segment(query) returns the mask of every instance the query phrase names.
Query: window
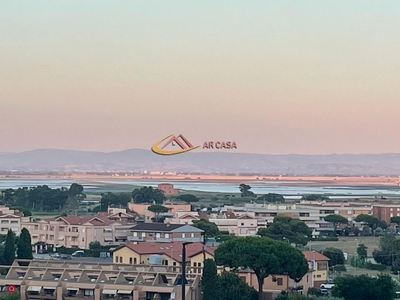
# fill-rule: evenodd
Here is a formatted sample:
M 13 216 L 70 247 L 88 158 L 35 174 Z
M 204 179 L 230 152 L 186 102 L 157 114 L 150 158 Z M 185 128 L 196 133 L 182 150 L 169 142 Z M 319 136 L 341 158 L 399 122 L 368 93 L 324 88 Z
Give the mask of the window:
M 10 222 L 7 220 L 1 220 L 1 224 L 7 224 Z
M 283 284 L 283 278 L 277 278 L 277 284 L 278 286 L 282 286 Z
M 191 237 L 194 238 L 194 233 L 191 233 Z
M 198 266 L 199 267 L 201 267 L 201 263 L 199 261 Z
M 138 236 L 138 233 L 137 232 L 133 232 L 133 236 L 136 237 Z
M 182 233 L 182 238 L 185 238 L 186 237 L 185 233 Z
M 134 258 L 133 262 L 134 260 L 134 264 L 137 264 L 137 258 Z
M 13 220 L 9 222 L 12 224 L 17 224 L 19 222 L 17 221 Z
M 165 233 L 165 238 L 169 238 L 169 233 Z
M 241 223 L 241 226 L 244 226 L 244 223 Z
M 161 234 L 160 233 L 156 233 L 156 238 L 160 238 L 161 236 Z
M 123 257 L 120 257 L 120 263 L 123 263 Z
M 327 262 L 318 262 L 317 264 L 317 268 L 319 271 L 323 270 L 327 270 Z
M 146 237 L 146 233 L 142 232 L 141 235 L 142 237 Z
M 131 256 L 129 259 L 129 264 L 133 264 L 133 258 Z
M 116 256 L 115 258 L 115 262 L 118 263 L 119 259 L 119 256 Z
M 193 266 L 196 267 L 197 267 L 197 263 L 195 261 Z
M 90 289 L 85 289 L 84 292 L 84 296 L 93 296 L 94 294 L 94 290 Z

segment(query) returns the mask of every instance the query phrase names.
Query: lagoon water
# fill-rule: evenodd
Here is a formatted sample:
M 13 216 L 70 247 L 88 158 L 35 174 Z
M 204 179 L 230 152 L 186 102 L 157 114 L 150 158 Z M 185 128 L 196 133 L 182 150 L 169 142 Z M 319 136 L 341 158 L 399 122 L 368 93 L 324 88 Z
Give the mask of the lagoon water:
M 342 186 L 316 186 L 308 185 L 304 181 L 300 187 L 298 182 L 254 182 L 246 182 L 252 187 L 252 191 L 256 194 L 278 193 L 284 195 L 289 195 L 293 198 L 300 198 L 301 195 L 308 194 L 325 194 L 336 195 L 337 198 L 357 196 L 374 196 L 395 195 L 400 197 L 400 186 L 372 186 L 368 187 Z M 41 185 L 46 185 L 51 188 L 68 187 L 75 182 L 83 185 L 85 189 L 94 191 L 97 189 L 105 190 L 108 185 L 113 186 L 121 185 L 121 187 L 129 190 L 129 186 L 146 186 L 152 186 L 156 188 L 157 184 L 167 182 L 165 181 L 146 181 L 127 179 L 71 179 L 67 178 L 63 179 L 56 179 L 52 178 L 40 179 L 4 178 L 0 178 L 0 191 L 8 188 L 31 187 Z M 225 183 L 219 182 L 209 182 L 187 181 L 178 180 L 174 181 L 169 181 L 174 184 L 175 188 L 188 191 L 220 192 L 221 193 L 239 193 L 238 182 L 229 182 Z

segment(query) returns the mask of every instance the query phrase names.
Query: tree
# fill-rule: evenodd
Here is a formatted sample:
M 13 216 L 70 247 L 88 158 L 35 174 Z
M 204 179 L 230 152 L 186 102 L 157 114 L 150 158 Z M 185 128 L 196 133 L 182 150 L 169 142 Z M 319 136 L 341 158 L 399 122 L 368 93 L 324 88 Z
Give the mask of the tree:
M 258 200 L 267 201 L 265 202 L 272 203 L 283 203 L 285 202 L 285 198 L 282 195 L 274 193 L 268 193 L 258 198 Z
M 163 204 L 166 199 L 166 198 L 163 191 L 159 189 L 145 186 L 141 188 L 133 190 L 132 194 L 133 200 L 136 203 L 150 203 Z
M 301 198 L 301 200 L 310 201 L 325 201 L 329 200 L 329 197 L 325 195 L 317 194 L 310 194 L 306 195 L 303 195 Z
M 340 215 L 334 214 L 329 214 L 331 215 L 327 215 L 324 219 L 326 222 L 333 223 L 334 229 L 334 233 L 336 234 L 337 229 L 338 225 L 343 224 L 347 224 L 348 222 L 348 220 L 344 217 Z
M 109 193 L 105 193 L 101 194 L 100 207 L 100 211 L 102 211 L 107 212 L 109 207 L 113 206 L 120 207 L 127 207 L 129 201 L 130 203 L 131 199 L 131 194 L 129 193 L 123 193 L 115 194 L 111 192 L 107 192 Z
M 22 228 L 17 247 L 17 255 L 18 259 L 33 259 L 32 248 L 31 236 L 29 232 L 26 228 Z
M 160 214 L 168 212 L 168 208 L 162 205 L 156 204 L 155 204 L 148 207 L 148 210 L 154 213 L 155 215 L 156 222 L 160 221 L 159 220 Z
M 100 242 L 98 241 L 93 241 L 89 243 L 89 248 L 90 250 L 94 250 L 101 249 L 102 247 Z
M 250 192 L 251 186 L 243 183 L 239 185 L 239 189 L 241 193 L 241 197 L 253 197 L 255 196 L 253 192 L 251 190 Z
M 82 185 L 73 182 L 68 190 L 68 197 L 66 201 L 66 203 L 64 207 L 64 212 L 68 213 L 72 212 L 76 215 L 80 205 L 82 201 L 86 198 L 86 194 L 83 193 L 84 189 Z
M 10 230 L 9 229 L 6 238 L 4 251 L 3 256 L 3 260 L 6 265 L 12 265 L 12 264 L 15 259 L 15 234 Z
M 398 226 L 400 226 L 400 216 L 393 216 L 395 217 L 391 217 L 390 220 L 391 223 L 394 223 Z
M 217 273 L 217 268 L 214 260 L 212 259 L 207 259 L 204 261 L 203 270 L 202 280 L 203 294 L 203 300 L 212 300 L 219 299 L 220 290 L 219 283 L 219 279 Z
M 322 254 L 330 259 L 329 263 L 329 267 L 332 267 L 338 265 L 342 265 L 345 263 L 345 259 L 343 251 L 340 249 L 331 247 L 327 247 L 322 253 Z
M 200 229 L 204 231 L 205 241 L 206 242 L 208 238 L 217 236 L 221 233 L 220 232 L 216 224 L 207 220 L 201 219 L 203 220 L 195 220 L 191 222 L 193 223 L 192 226 L 193 226 Z
M 371 215 L 361 214 L 354 219 L 356 223 L 357 222 L 361 222 L 366 224 L 373 230 L 377 228 L 378 227 L 379 219 Z
M 221 244 L 215 251 L 215 258 L 217 265 L 221 265 L 232 268 L 234 270 L 241 268 L 249 268 L 253 270 L 257 278 L 258 283 L 259 299 L 263 300 L 263 287 L 264 279 L 273 274 L 279 275 L 286 274 L 298 283 L 309 270 L 307 261 L 301 251 L 283 242 L 274 240 L 266 237 L 238 237 Z
M 286 239 L 293 243 L 301 245 L 306 245 L 311 238 L 312 231 L 302 220 L 288 217 L 288 216 L 279 215 L 274 218 L 273 223 L 266 228 L 260 228 L 257 233 L 259 235 L 269 237 L 273 239 L 280 240 Z
M 225 272 L 227 271 L 221 273 L 219 277 L 220 293 L 217 297 L 213 298 L 213 300 L 258 300 L 258 294 L 256 290 L 248 285 L 238 275 L 231 272 Z
M 184 195 L 180 195 L 176 198 L 179 200 L 181 200 L 189 204 L 189 203 L 198 202 L 199 200 L 199 198 L 194 195 L 190 194 L 182 194 Z
M 368 247 L 367 247 L 363 244 L 359 244 L 357 249 L 357 253 L 359 257 L 359 258 L 364 260 L 366 259 L 368 255 L 367 251 Z
M 393 266 L 393 264 L 396 259 L 396 258 L 400 258 L 400 240 L 396 238 L 397 237 L 393 234 L 384 234 L 380 239 L 379 245 L 379 249 L 375 249 L 373 252 L 373 257 L 376 262 L 389 266 Z
M 366 275 L 362 275 L 360 276 L 347 276 L 339 277 L 335 279 L 335 286 L 332 291 L 332 296 L 337 297 L 342 297 L 346 300 L 391 300 L 395 299 L 396 295 L 396 286 L 390 275 L 381 275 L 377 278 L 372 278 Z

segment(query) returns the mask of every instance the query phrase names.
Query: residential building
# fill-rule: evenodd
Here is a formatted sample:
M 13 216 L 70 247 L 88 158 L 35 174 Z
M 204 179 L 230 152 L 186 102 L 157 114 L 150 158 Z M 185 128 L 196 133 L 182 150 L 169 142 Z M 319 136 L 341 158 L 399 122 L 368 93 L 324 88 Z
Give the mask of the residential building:
M 329 258 L 326 257 L 318 252 L 312 251 L 302 251 L 309 264 L 309 270 L 298 283 L 291 279 L 290 279 L 288 275 L 271 275 L 264 279 L 263 290 L 267 297 L 275 296 L 282 291 L 296 290 L 306 295 L 309 289 L 314 287 L 319 288 L 322 283 L 326 283 L 328 278 L 328 268 Z M 239 276 L 248 284 L 258 290 L 258 283 L 257 278 L 253 271 L 248 269 L 240 271 Z
M 262 226 L 260 226 L 258 220 L 254 217 L 254 213 L 251 212 L 247 213 L 231 212 L 227 212 L 221 215 L 214 214 L 208 215 L 203 212 L 177 212 L 173 218 L 166 218 L 165 222 L 169 222 L 172 224 L 192 224 L 195 220 L 205 219 L 211 222 L 215 223 L 220 231 L 225 231 L 237 236 L 249 236 L 256 235 L 259 227 L 266 227 L 264 222 Z
M 21 226 L 26 227 L 30 232 L 33 246 L 36 253 L 44 249 L 51 250 L 63 246 L 68 248 L 73 247 L 84 249 L 89 249 L 89 244 L 94 241 L 98 241 L 103 245 L 113 245 L 122 243 L 126 241 L 126 237 L 120 237 L 116 234 L 118 228 L 120 233 L 123 229 L 130 228 L 134 224 L 135 216 L 131 214 L 121 211 L 114 213 L 97 213 L 96 215 L 82 216 L 62 216 L 54 218 L 43 219 L 39 221 L 35 221 L 31 218 L 28 222 L 23 222 Z
M 22 262 L 28 261 L 15 260 L 12 266 L 6 266 L 10 269 L 6 275 L 0 277 L 0 286 L 2 290 L 13 285 L 20 293 L 20 299 L 35 300 L 120 300 L 168 300 L 172 299 L 177 300 L 182 299 L 181 286 L 181 271 L 179 267 L 175 268 L 163 266 L 153 266 L 94 263 L 87 262 L 81 263 L 75 262 L 35 260 L 29 262 L 29 266 L 22 266 Z M 200 282 L 201 275 L 188 272 L 185 276 L 187 281 L 185 289 L 185 296 L 187 300 L 201 300 Z
M 396 216 L 400 216 L 400 204 L 390 203 L 378 203 L 373 205 L 373 216 L 377 217 L 379 219 L 384 220 L 387 224 L 391 223 L 390 219 Z
M 158 223 L 141 223 L 127 229 L 117 229 L 116 235 L 122 236 L 123 235 L 127 235 L 127 240 L 130 241 L 162 242 L 173 242 L 177 241 L 198 242 L 203 242 L 203 235 L 204 231 L 193 226 L 180 224 Z
M 265 296 L 265 299 L 275 299 L 276 296 L 283 291 L 295 290 L 305 295 L 307 294 L 308 290 L 314 286 L 313 281 L 313 271 L 309 270 L 298 283 L 297 283 L 287 275 L 271 275 L 264 279 L 263 286 L 263 292 Z M 254 272 L 249 269 L 241 270 L 238 275 L 239 275 L 241 279 L 258 291 L 258 281 L 256 276 Z
M 130 243 L 119 247 L 112 252 L 112 259 L 115 264 L 139 264 L 150 265 L 181 266 L 182 260 L 182 242 L 161 243 L 157 242 L 152 243 L 142 242 Z M 186 248 L 188 273 L 202 273 L 202 268 L 204 264 L 204 260 L 209 258 L 214 259 L 214 247 L 209 247 L 205 246 L 201 243 L 194 243 L 186 245 Z
M 5 235 L 6 235 L 9 230 L 12 230 L 15 234 L 19 235 L 21 231 L 22 227 L 21 228 L 21 223 L 27 220 L 29 220 L 29 217 L 24 217 L 24 214 L 18 210 L 11 209 L 6 206 L 1 205 L 0 208 L 0 234 Z
M 148 208 L 151 204 L 145 203 L 139 203 L 129 202 L 128 204 L 128 208 L 129 210 L 134 212 L 140 216 L 144 218 L 145 222 L 152 222 L 152 220 L 155 216 L 154 212 L 149 211 Z M 162 216 L 167 217 L 171 217 L 177 212 L 182 211 L 186 212 L 191 211 L 191 205 L 189 204 L 185 204 L 165 203 L 162 205 L 168 208 L 168 213 L 162 214 Z
M 303 251 L 303 253 L 307 260 L 308 261 L 310 270 L 313 270 L 313 286 L 319 288 L 321 284 L 326 283 L 328 279 L 329 262 L 330 260 L 329 258 L 316 251 Z
M 175 195 L 179 194 L 179 190 L 174 188 L 174 186 L 173 184 L 165 183 L 161 183 L 163 184 L 158 184 L 158 189 L 164 192 L 164 194 L 169 195 Z

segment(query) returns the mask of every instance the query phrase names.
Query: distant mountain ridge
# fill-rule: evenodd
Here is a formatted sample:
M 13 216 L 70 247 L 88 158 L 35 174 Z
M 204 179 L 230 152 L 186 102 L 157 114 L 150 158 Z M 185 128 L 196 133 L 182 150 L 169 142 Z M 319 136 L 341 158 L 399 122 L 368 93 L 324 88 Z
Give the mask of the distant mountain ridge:
M 140 149 L 130 149 L 122 151 L 106 152 L 49 149 L 39 149 L 18 153 L 0 152 L 0 171 L 43 172 L 103 172 L 107 171 L 118 172 L 136 172 L 145 170 L 154 171 L 192 173 L 242 173 L 304 175 L 342 175 L 346 176 L 379 175 L 400 175 L 400 153 L 374 154 L 347 154 L 313 155 L 290 154 L 284 155 L 258 154 L 223 152 L 190 152 L 182 154 L 169 156 L 162 156 L 155 154 L 150 150 Z

